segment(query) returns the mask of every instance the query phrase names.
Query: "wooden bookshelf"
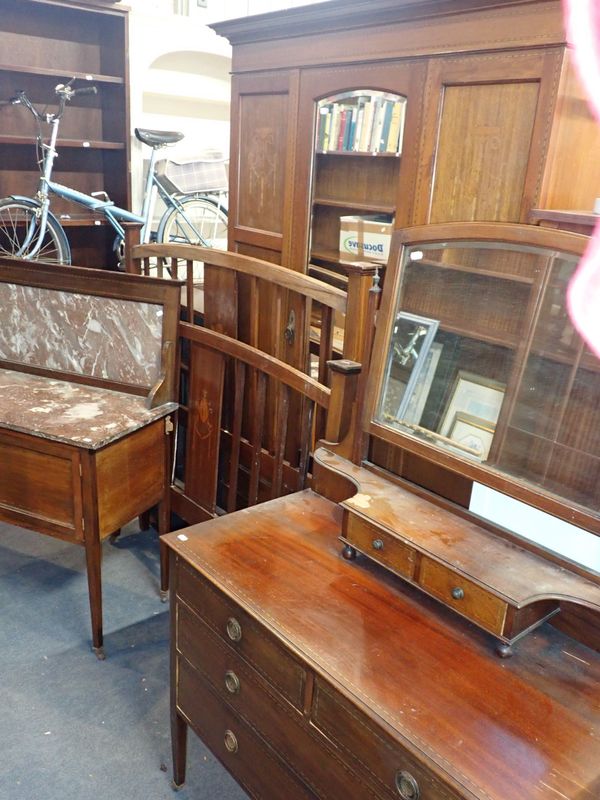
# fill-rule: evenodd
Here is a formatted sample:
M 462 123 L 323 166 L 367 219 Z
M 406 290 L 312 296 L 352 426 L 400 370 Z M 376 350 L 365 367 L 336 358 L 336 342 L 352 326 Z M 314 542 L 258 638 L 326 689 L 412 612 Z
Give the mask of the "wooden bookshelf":
M 128 75 L 128 13 L 126 8 L 100 0 L 85 3 L 49 0 L 7 0 L 2 5 L 3 20 L 0 32 L 0 98 L 7 99 L 24 89 L 36 106 L 54 108 L 56 84 L 75 78 L 77 87 L 87 82 L 98 87 L 98 95 L 77 97 L 66 109 L 61 125 L 54 176 L 56 181 L 86 193 L 104 191 L 119 206 L 130 207 L 129 170 Z M 16 194 L 31 196 L 36 190 L 39 175 L 36 164 L 36 122 L 19 105 L 1 108 L 0 163 L 0 197 Z M 114 231 L 91 216 L 85 216 L 80 207 L 54 197 L 51 208 L 67 228 L 73 263 L 89 267 L 116 268 L 112 250 Z

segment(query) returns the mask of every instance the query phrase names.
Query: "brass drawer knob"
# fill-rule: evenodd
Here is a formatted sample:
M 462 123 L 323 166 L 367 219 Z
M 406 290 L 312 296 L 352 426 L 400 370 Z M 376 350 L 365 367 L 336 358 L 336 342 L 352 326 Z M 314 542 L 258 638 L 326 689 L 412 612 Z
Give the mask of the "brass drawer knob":
M 384 544 L 383 540 L 379 539 L 375 539 L 372 541 L 372 545 L 373 549 L 378 550 L 378 551 L 384 549 Z
M 229 670 L 225 672 L 225 678 L 224 680 L 227 691 L 231 694 L 237 694 L 240 690 L 240 681 L 237 675 L 233 671 Z
M 451 595 L 453 599 L 458 600 L 462 600 L 464 597 L 464 591 L 462 588 L 458 587 L 454 587 L 451 592 Z
M 415 778 L 408 772 L 403 770 L 396 773 L 395 780 L 396 788 L 400 797 L 404 800 L 419 800 L 420 792 L 418 784 Z
M 224 743 L 227 750 L 231 753 L 236 753 L 238 750 L 238 743 L 237 738 L 234 733 L 230 730 L 226 730 L 224 737 Z
M 230 617 L 227 622 L 226 628 L 227 634 L 231 641 L 238 642 L 242 639 L 242 629 L 240 624 L 234 617 Z

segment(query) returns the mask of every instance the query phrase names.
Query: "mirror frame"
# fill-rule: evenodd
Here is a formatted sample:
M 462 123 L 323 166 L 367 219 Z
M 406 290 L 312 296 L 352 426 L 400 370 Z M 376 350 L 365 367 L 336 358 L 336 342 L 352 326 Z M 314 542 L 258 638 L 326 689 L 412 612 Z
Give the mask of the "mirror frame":
M 600 514 L 509 474 L 443 449 L 435 444 L 387 426 L 375 420 L 384 378 L 392 326 L 396 315 L 402 308 L 397 308 L 397 298 L 403 276 L 402 266 L 405 252 L 408 247 L 448 242 L 504 242 L 511 245 L 538 247 L 561 251 L 579 257 L 583 255 L 590 241 L 588 236 L 554 229 L 522 224 L 474 222 L 464 223 L 453 222 L 410 227 L 393 233 L 389 260 L 386 270 L 381 305 L 377 315 L 377 323 L 371 359 L 363 429 L 371 436 L 418 456 L 442 468 L 484 485 L 596 534 L 600 536 Z

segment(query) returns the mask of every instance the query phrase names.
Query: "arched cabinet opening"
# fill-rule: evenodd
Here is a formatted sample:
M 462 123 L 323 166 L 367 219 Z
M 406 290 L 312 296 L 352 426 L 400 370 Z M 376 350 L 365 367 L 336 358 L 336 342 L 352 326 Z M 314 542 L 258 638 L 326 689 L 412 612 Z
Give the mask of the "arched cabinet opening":
M 402 95 L 368 89 L 356 89 L 321 98 L 317 103 L 315 124 L 310 237 L 310 272 L 344 288 L 348 277 L 345 264 L 366 260 L 385 265 L 389 252 L 389 245 L 396 209 L 396 199 L 408 98 Z

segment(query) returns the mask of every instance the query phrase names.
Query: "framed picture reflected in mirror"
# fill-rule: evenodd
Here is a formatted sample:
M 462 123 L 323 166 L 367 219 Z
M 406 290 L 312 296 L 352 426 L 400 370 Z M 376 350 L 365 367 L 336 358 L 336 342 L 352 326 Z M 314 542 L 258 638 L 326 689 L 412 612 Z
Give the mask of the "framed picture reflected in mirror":
M 401 422 L 417 422 L 422 412 L 441 352 L 441 346 L 432 347 L 439 324 L 438 320 L 418 316 L 405 312 L 401 312 L 396 315 L 392 331 L 390 346 L 384 379 L 381 403 L 381 413 L 387 420 Z

